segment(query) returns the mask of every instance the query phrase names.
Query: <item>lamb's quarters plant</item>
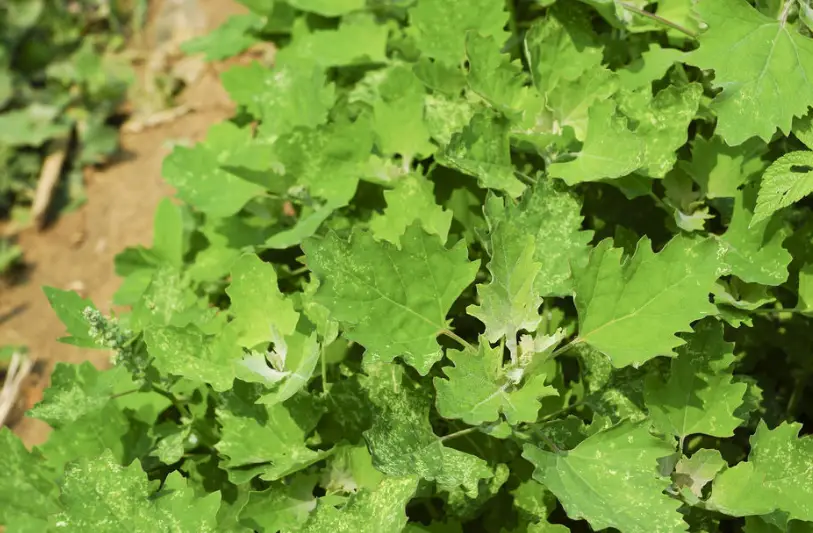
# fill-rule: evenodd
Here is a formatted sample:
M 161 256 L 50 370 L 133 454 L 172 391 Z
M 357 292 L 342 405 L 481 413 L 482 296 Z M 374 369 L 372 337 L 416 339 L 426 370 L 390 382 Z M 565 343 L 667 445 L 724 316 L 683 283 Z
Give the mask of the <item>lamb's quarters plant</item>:
M 67 330 L 65 342 L 114 352 L 110 370 L 58 364 L 43 400 L 29 413 L 55 428 L 48 442 L 28 452 L 9 430 L 0 431 L 0 520 L 9 531 L 446 532 L 528 533 L 603 530 L 631 533 L 813 531 L 813 333 L 813 215 L 810 202 L 812 80 L 810 6 L 802 0 L 596 0 L 520 1 L 244 0 L 252 12 L 187 45 L 187 50 L 220 59 L 267 38 L 279 44 L 275 64 L 238 64 L 223 73 L 223 83 L 239 107 L 234 119 L 212 127 L 203 143 L 174 149 L 163 170 L 181 202 L 166 200 L 156 210 L 153 246 L 128 248 L 115 259 L 123 283 L 114 300 L 132 311 L 110 318 L 73 292 L 45 289 Z

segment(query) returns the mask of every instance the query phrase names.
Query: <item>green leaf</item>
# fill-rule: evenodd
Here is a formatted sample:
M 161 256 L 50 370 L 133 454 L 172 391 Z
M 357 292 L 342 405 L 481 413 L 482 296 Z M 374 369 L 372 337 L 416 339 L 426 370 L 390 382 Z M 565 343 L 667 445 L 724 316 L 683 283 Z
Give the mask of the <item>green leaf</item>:
M 3 482 L 0 486 L 0 524 L 10 525 L 18 520 L 23 523 L 33 520 L 47 520 L 48 516 L 58 511 L 59 507 L 56 498 L 59 490 L 53 481 L 54 475 L 36 455 L 28 452 L 17 436 L 12 433 L 9 428 L 0 428 L 0 467 L 3 473 Z
M 316 482 L 315 476 L 303 475 L 292 476 L 289 483 L 274 483 L 267 490 L 260 492 L 251 492 L 247 503 L 240 513 L 240 523 L 254 531 L 262 532 L 297 531 L 307 521 L 310 514 L 316 507 L 317 501 L 313 494 L 314 486 Z
M 483 459 L 444 445 L 444 439 L 436 436 L 429 421 L 431 398 L 413 382 L 404 376 L 403 369 L 393 364 L 378 363 L 375 367 L 369 365 L 366 369 L 369 377 L 363 381 L 374 407 L 373 427 L 365 432 L 364 436 L 373 459 L 373 465 L 386 475 L 396 477 L 417 476 L 430 481 L 436 481 L 442 490 L 453 490 L 461 485 L 470 497 L 477 496 L 479 480 L 492 477 L 493 473 Z
M 185 54 L 193 54 L 202 53 L 207 61 L 217 61 L 229 58 L 239 54 L 260 41 L 254 33 L 262 28 L 264 22 L 263 18 L 253 14 L 242 14 L 230 16 L 224 23 L 210 32 L 182 43 L 180 47 Z
M 340 322 L 348 338 L 359 343 L 381 360 L 388 361 L 400 356 L 424 375 L 443 356 L 435 337 L 448 328 L 446 315 L 453 302 L 473 280 L 478 268 L 478 262 L 468 262 L 465 244 L 461 242 L 450 250 L 445 249 L 437 236 L 427 235 L 416 223 L 405 231 L 400 250 L 388 242 L 377 242 L 367 233 L 355 232 L 348 243 L 332 233 L 322 240 L 311 239 L 303 244 L 308 266 L 321 281 L 315 300 L 329 309 L 331 318 Z M 387 322 L 380 319 L 384 316 L 388 317 Z
M 428 233 L 439 236 L 442 242 L 446 243 L 452 220 L 453 214 L 435 203 L 435 199 L 432 182 L 417 174 L 409 174 L 397 182 L 394 189 L 383 192 L 387 205 L 383 215 L 375 214 L 370 221 L 370 228 L 376 239 L 388 241 L 396 246 L 400 246 L 400 240 L 406 230 L 413 222 L 418 221 L 423 229 Z
M 557 395 L 556 389 L 545 384 L 546 374 L 522 376 L 522 368 L 513 366 L 504 367 L 502 363 L 503 353 L 501 348 L 492 348 L 482 340 L 477 352 L 450 350 L 446 355 L 455 365 L 443 368 L 446 379 L 434 378 L 433 382 L 437 391 L 436 403 L 439 414 L 446 418 L 461 419 L 468 424 L 475 425 L 497 421 L 502 413 L 510 424 L 529 423 L 535 422 L 541 405 L 538 400 L 543 397 Z
M 613 527 L 624 533 L 686 532 L 687 528 L 677 510 L 681 503 L 662 493 L 669 485 L 669 479 L 659 478 L 657 460 L 673 452 L 672 447 L 663 441 L 650 435 L 645 423 L 634 424 L 626 422 L 590 436 L 573 449 L 565 452 L 552 453 L 527 443 L 523 449 L 523 457 L 535 466 L 533 477 L 556 495 L 570 518 L 587 520 L 595 531 Z
M 686 487 L 694 497 L 699 499 L 703 497 L 703 490 L 706 485 L 713 480 L 720 471 L 728 466 L 719 451 L 715 449 L 700 449 L 689 458 L 684 456 L 679 461 L 675 467 L 674 477 L 676 485 L 681 488 Z
M 231 301 L 230 311 L 234 318 L 234 327 L 239 333 L 239 341 L 245 348 L 251 348 L 259 344 L 275 341 L 279 336 L 287 336 L 294 333 L 300 315 L 294 310 L 293 303 L 282 295 L 277 284 L 277 276 L 273 265 L 264 262 L 254 254 L 244 254 L 231 267 L 231 282 L 226 291 Z
M 791 130 L 793 116 L 802 117 L 813 103 L 813 86 L 809 81 L 813 76 L 813 41 L 797 32 L 787 21 L 787 15 L 778 20 L 764 15 L 743 0 L 703 0 L 697 4 L 697 12 L 709 28 L 699 36 L 700 47 L 688 55 L 686 62 L 701 68 L 714 70 L 714 86 L 724 89 L 713 101 L 713 108 L 718 115 L 717 132 L 730 145 L 740 145 L 754 135 L 768 142 L 778 128 L 787 135 Z
M 600 129 L 613 128 L 623 132 L 628 131 L 621 120 L 616 125 L 614 121 L 601 117 L 614 115 L 615 107 L 607 106 L 598 111 L 592 111 L 595 106 L 610 99 L 618 90 L 618 80 L 615 73 L 601 66 L 586 71 L 578 79 L 571 81 L 561 80 L 556 88 L 550 91 L 545 91 L 546 101 L 546 108 L 550 110 L 548 117 L 544 112 L 540 115 L 546 119 L 550 133 L 563 134 L 572 129 L 573 136 L 581 142 L 590 137 L 595 141 Z M 595 121 L 593 117 L 598 117 L 599 124 L 592 126 Z M 546 122 L 537 116 L 536 121 Z M 591 126 L 594 131 L 591 136 L 590 132 Z
M 549 166 L 549 176 L 563 179 L 569 186 L 578 183 L 618 178 L 627 175 L 645 164 L 646 145 L 645 140 L 628 129 L 625 118 L 616 115 L 616 106 L 610 99 L 594 104 L 589 109 L 589 120 L 586 139 L 583 147 L 574 160 L 566 162 L 556 162 Z
M 751 214 L 756 200 L 756 187 L 752 184 L 746 184 L 736 195 L 733 215 L 726 232 L 720 239 L 726 251 L 723 261 L 731 267 L 731 272 L 743 281 L 773 286 L 783 284 L 788 279 L 788 266 L 792 259 L 790 253 L 783 248 L 783 242 L 790 235 L 779 216 L 755 222 Z
M 377 137 L 377 145 L 383 154 L 400 154 L 405 162 L 404 166 L 408 168 L 413 158 L 423 159 L 432 154 L 436 148 L 430 142 L 430 134 L 423 117 L 425 88 L 409 67 L 397 66 L 390 69 L 379 87 L 380 97 L 373 106 L 374 123 L 373 127 Z
M 679 165 L 700 187 L 705 196 L 712 199 L 717 198 L 735 197 L 740 186 L 755 172 L 762 170 L 763 166 L 758 156 L 764 151 L 765 143 L 758 139 L 754 139 L 740 145 L 732 147 L 725 144 L 721 137 L 716 135 L 708 139 L 699 136 L 695 138 L 692 144 L 692 153 L 690 161 L 680 161 Z
M 146 473 L 142 471 L 140 463 L 136 461 L 126 467 L 119 466 L 108 452 L 94 459 L 84 459 L 69 466 L 66 470 L 62 484 L 61 500 L 64 510 L 53 519 L 53 525 L 63 531 L 72 532 L 97 531 L 101 533 L 111 533 L 124 530 L 137 532 L 162 531 L 181 533 L 192 531 L 204 533 L 217 531 L 216 515 L 220 502 L 220 493 L 214 493 L 198 498 L 179 472 L 172 473 L 166 480 L 162 489 L 156 493 L 152 491 Z
M 649 86 L 653 82 L 662 78 L 675 63 L 683 60 L 685 55 L 682 50 L 671 48 L 664 48 L 653 42 L 648 50 L 642 53 L 640 58 L 634 61 L 624 68 L 618 71 L 618 77 L 621 87 L 630 90 L 634 90 Z M 658 8 L 660 11 L 662 2 L 658 2 Z
M 791 205 L 813 192 L 813 152 L 807 151 L 797 151 L 785 154 L 773 162 L 764 172 L 761 182 L 751 225 L 765 220 L 778 210 Z
M 152 251 L 158 255 L 170 265 L 178 269 L 182 268 L 185 249 L 184 240 L 184 226 L 182 209 L 174 204 L 166 197 L 158 204 L 154 217 L 154 226 L 161 229 L 154 234 Z
M 661 431 L 677 436 L 682 443 L 687 436 L 698 433 L 718 437 L 732 437 L 735 429 L 745 422 L 734 414 L 741 405 L 748 385 L 741 382 L 734 383 L 731 368 L 734 361 L 733 344 L 724 341 L 722 323 L 708 318 L 698 323 L 693 334 L 689 336 L 686 344 L 676 349 L 678 357 L 672 360 L 669 375 L 665 382 L 658 376 L 652 375 L 646 380 L 645 397 L 652 420 Z
M 480 186 L 503 191 L 513 197 L 519 196 L 525 190 L 525 185 L 515 176 L 511 163 L 510 148 L 508 136 L 509 125 L 507 121 L 495 113 L 484 110 L 475 114 L 467 126 L 460 132 L 454 134 L 449 143 L 437 156 L 438 163 L 478 178 Z
M 586 264 L 589 249 L 588 244 L 592 237 L 592 231 L 582 231 L 581 201 L 558 182 L 551 180 L 539 180 L 532 190 L 527 191 L 518 204 L 499 200 L 495 197 L 485 203 L 485 215 L 493 235 L 500 235 L 504 252 L 510 252 L 505 264 L 511 264 L 513 260 L 519 259 L 524 249 L 525 236 L 534 235 L 533 261 L 540 266 L 534 281 L 535 291 L 542 296 L 564 296 L 572 294 L 572 267 Z M 493 256 L 497 254 L 492 244 L 489 253 Z
M 331 30 L 311 31 L 305 28 L 298 32 L 299 26 L 295 25 L 292 43 L 277 52 L 276 60 L 282 63 L 292 63 L 305 60 L 316 63 L 326 68 L 346 66 L 365 63 L 387 63 L 386 49 L 389 30 L 386 25 L 378 23 L 373 17 L 357 17 L 343 19 L 338 28 Z
M 300 530 L 304 533 L 400 533 L 408 521 L 404 509 L 419 487 L 415 477 L 385 478 L 374 490 L 365 489 L 354 495 L 350 499 L 340 510 L 328 504 L 322 502 L 313 513 L 310 519 Z
M 208 383 L 217 391 L 225 391 L 231 388 L 235 376 L 233 365 L 240 355 L 240 350 L 236 342 L 236 334 L 233 329 L 225 328 L 223 332 L 212 337 L 206 335 L 196 326 L 191 325 L 184 327 L 158 327 L 147 329 L 144 337 L 153 365 L 161 372 L 185 378 L 201 384 Z
M 86 348 L 100 348 L 97 342 L 89 333 L 90 325 L 83 315 L 86 308 L 97 309 L 89 299 L 84 299 L 74 291 L 67 291 L 45 286 L 43 290 L 52 308 L 66 328 L 69 336 L 60 338 L 60 342 Z
M 760 421 L 755 434 L 751 438 L 751 450 L 748 461 L 741 462 L 717 476 L 712 486 L 712 493 L 707 505 L 711 508 L 732 516 L 742 516 L 768 514 L 776 510 L 786 512 L 790 519 L 813 521 L 813 472 L 810 468 L 810 459 L 813 455 L 813 440 L 810 436 L 799 438 L 798 434 L 801 429 L 800 423 L 784 423 L 772 430 L 768 428 L 764 421 Z
M 333 85 L 326 84 L 326 75 L 324 67 L 314 62 L 303 61 L 289 64 L 283 64 L 270 69 L 255 62 L 245 66 L 236 66 L 223 73 L 221 77 L 224 88 L 238 105 L 244 106 L 249 113 L 262 120 L 263 132 L 269 136 L 278 136 L 288 133 L 298 126 L 311 128 L 324 124 L 335 97 Z
M 126 390 L 129 382 L 129 390 L 136 387 L 124 368 L 116 367 L 102 371 L 96 369 L 91 363 L 86 361 L 80 364 L 57 363 L 51 375 L 50 385 L 44 392 L 43 399 L 28 412 L 29 416 L 42 420 L 54 428 L 59 428 L 77 420 L 87 414 L 101 410 L 111 399 L 112 394 Z
M 634 256 L 622 259 L 622 250 L 610 247 L 610 240 L 603 240 L 591 253 L 589 263 L 576 274 L 576 305 L 579 317 L 579 336 L 576 342 L 588 343 L 609 358 L 613 366 L 618 368 L 629 365 L 639 365 L 656 356 L 671 354 L 674 348 L 684 343 L 674 334 L 690 331 L 690 323 L 705 316 L 716 314 L 716 308 L 708 301 L 713 284 L 723 271 L 721 266 L 719 245 L 712 239 L 693 239 L 677 235 L 656 255 L 646 237 L 639 241 Z
M 503 29 L 509 19 L 502 3 L 489 0 L 419 0 L 409 10 L 409 19 L 412 27 L 416 34 L 416 45 L 421 53 L 450 65 L 457 65 L 465 59 L 465 36 L 470 29 L 486 37 L 494 37 L 500 45 L 509 37 Z
M 466 36 L 466 51 L 469 67 L 467 79 L 469 87 L 496 109 L 510 117 L 518 112 L 528 97 L 527 84 L 527 76 L 524 72 L 519 62 L 511 62 L 510 58 L 500 53 L 500 47 L 493 37 L 484 37 L 470 30 Z

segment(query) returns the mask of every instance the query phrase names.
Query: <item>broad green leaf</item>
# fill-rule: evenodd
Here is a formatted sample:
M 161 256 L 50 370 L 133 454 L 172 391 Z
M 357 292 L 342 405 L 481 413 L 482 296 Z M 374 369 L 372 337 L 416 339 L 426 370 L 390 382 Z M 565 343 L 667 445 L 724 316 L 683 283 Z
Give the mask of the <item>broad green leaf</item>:
M 400 533 L 408 521 L 405 510 L 407 504 L 412 498 L 418 488 L 418 480 L 414 477 L 387 477 L 373 490 L 365 489 L 352 496 L 340 510 L 324 502 L 318 506 L 307 523 L 300 529 L 304 533 Z
M 58 511 L 59 506 L 56 500 L 58 489 L 53 481 L 54 475 L 37 456 L 26 450 L 23 444 L 11 430 L 5 427 L 0 429 L 0 467 L 3 473 L 3 481 L 0 485 L 0 524 L 8 525 L 18 520 L 22 523 L 32 520 L 47 520 L 48 516 Z
M 578 183 L 618 178 L 627 175 L 644 165 L 647 147 L 645 140 L 628 129 L 626 118 L 617 116 L 615 103 L 611 99 L 593 104 L 589 109 L 589 121 L 584 145 L 574 160 L 566 162 L 556 162 L 549 166 L 549 176 L 563 179 L 568 185 L 574 185 Z
M 716 280 L 724 271 L 720 262 L 720 247 L 714 239 L 693 239 L 679 235 L 675 237 L 657 254 L 652 251 L 650 242 L 646 237 L 640 240 L 633 256 L 622 259 L 622 250 L 612 247 L 609 240 L 603 241 L 592 251 L 588 265 L 576 273 L 575 301 L 579 317 L 579 336 L 576 341 L 588 343 L 609 358 L 613 366 L 618 368 L 629 365 L 639 365 L 656 356 L 672 354 L 674 348 L 684 343 L 674 334 L 691 331 L 690 323 L 705 316 L 717 314 L 715 306 L 709 302 L 709 295 Z
M 545 384 L 546 374 L 529 375 L 523 379 L 521 367 L 510 366 L 504 367 L 502 363 L 503 353 L 501 348 L 492 348 L 482 340 L 477 352 L 449 350 L 447 356 L 455 366 L 443 367 L 446 379 L 436 377 L 433 381 L 437 392 L 436 403 L 438 411 L 444 418 L 461 419 L 468 424 L 475 425 L 497 421 L 502 413 L 510 424 L 529 423 L 535 422 L 541 405 L 538 400 L 543 397 L 557 394 L 555 389 Z M 517 373 L 522 381 L 517 380 Z
M 287 0 L 289 4 L 298 9 L 315 13 L 325 17 L 337 17 L 354 11 L 363 9 L 366 6 L 364 0 Z
M 421 53 L 452 66 L 460 64 L 465 58 L 465 38 L 467 31 L 472 30 L 486 37 L 494 37 L 499 44 L 503 44 L 509 35 L 503 30 L 509 18 L 502 3 L 489 0 L 419 0 L 409 10 L 409 18 L 412 28 L 416 33 L 416 45 Z
M 669 375 L 665 381 L 655 375 L 650 375 L 646 381 L 645 398 L 653 422 L 661 431 L 678 437 L 682 443 L 687 436 L 698 433 L 718 437 L 732 437 L 735 429 L 745 422 L 734 414 L 741 405 L 748 385 L 741 382 L 732 382 L 733 377 L 731 367 L 734 361 L 733 344 L 724 341 L 722 323 L 712 319 L 706 319 L 698 323 L 693 334 L 689 336 L 686 344 L 677 348 L 677 357 L 672 360 Z
M 335 98 L 333 85 L 326 84 L 326 74 L 322 66 L 308 61 L 279 65 L 272 69 L 263 66 L 256 62 L 246 66 L 235 66 L 222 74 L 222 84 L 236 103 L 246 108 L 249 113 L 262 120 L 263 132 L 270 137 L 279 136 L 288 133 L 298 126 L 313 128 L 326 122 L 328 112 Z
M 233 329 L 227 327 L 219 335 L 207 336 L 197 326 L 190 325 L 185 327 L 157 327 L 148 329 L 145 333 L 144 338 L 154 366 L 163 373 L 182 377 L 201 384 L 209 384 L 217 391 L 225 391 L 231 388 L 235 376 L 233 365 L 241 353 L 236 341 L 236 334 Z
M 730 145 L 740 145 L 754 135 L 768 142 L 778 128 L 785 134 L 790 133 L 793 119 L 804 115 L 813 103 L 813 86 L 809 81 L 813 76 L 813 41 L 799 33 L 787 20 L 787 16 L 777 19 L 764 15 L 743 0 L 702 0 L 697 5 L 697 12 L 709 28 L 699 36 L 700 47 L 688 55 L 686 61 L 695 66 L 714 71 L 713 85 L 723 89 L 713 102 L 713 108 L 719 116 L 716 131 Z
M 525 185 L 515 176 L 512 168 L 508 135 L 509 127 L 508 121 L 495 112 L 483 110 L 475 114 L 463 130 L 453 135 L 448 145 L 436 156 L 439 163 L 477 178 L 481 187 L 501 190 L 513 197 L 519 196 L 525 189 Z
M 300 245 L 304 240 L 313 236 L 324 222 L 335 212 L 337 207 L 330 202 L 324 204 L 316 207 L 310 214 L 299 218 L 294 226 L 289 229 L 283 230 L 270 236 L 261 246 L 273 249 L 285 249 Z
M 326 68 L 366 63 L 387 63 L 386 51 L 387 39 L 389 31 L 386 25 L 377 23 L 372 17 L 355 17 L 350 19 L 344 19 L 337 29 L 311 31 L 305 28 L 297 32 L 298 26 L 294 26 L 294 33 L 292 42 L 277 53 L 277 60 L 283 63 L 292 63 L 305 60 L 314 62 Z
M 663 48 L 654 42 L 646 52 L 642 53 L 640 58 L 634 61 L 623 69 L 617 71 L 618 77 L 621 87 L 630 90 L 634 90 L 650 86 L 652 82 L 661 79 L 675 63 L 683 60 L 685 54 L 682 50 L 671 48 Z M 660 10 L 661 1 L 658 5 Z
M 183 266 L 184 242 L 183 214 L 181 208 L 172 203 L 170 199 L 166 198 L 159 203 L 154 216 L 154 227 L 161 230 L 154 233 L 152 251 L 157 254 L 170 265 L 179 269 Z
M 528 97 L 528 91 L 527 84 L 528 78 L 519 62 L 511 62 L 509 57 L 501 54 L 499 44 L 491 37 L 484 37 L 472 31 L 466 34 L 466 51 L 469 67 L 467 79 L 469 87 L 496 109 L 510 117 L 518 112 Z
M 405 162 L 405 167 L 409 167 L 408 163 L 415 158 L 422 159 L 432 154 L 436 148 L 430 142 L 430 134 L 423 117 L 425 89 L 411 69 L 405 66 L 396 66 L 389 70 L 386 77 L 379 87 L 380 97 L 373 105 L 373 126 L 377 139 L 377 146 L 384 155 L 400 154 Z
M 297 531 L 307 521 L 310 514 L 317 506 L 317 500 L 313 493 L 316 482 L 315 476 L 307 475 L 297 475 L 292 477 L 288 483 L 281 482 L 272 484 L 269 488 L 261 492 L 250 492 L 248 501 L 241 511 L 239 522 L 254 531 L 262 532 Z
M 782 220 L 778 217 L 773 217 L 754 222 L 752 215 L 756 198 L 756 190 L 754 184 L 746 184 L 736 195 L 733 214 L 727 230 L 719 239 L 725 249 L 724 262 L 729 265 L 732 273 L 745 282 L 774 286 L 784 283 L 788 277 L 788 266 L 792 259 L 790 253 L 781 246 L 790 233 L 784 228 Z
M 614 26 L 622 30 L 631 29 L 635 29 L 635 14 L 624 6 L 630 5 L 641 9 L 649 3 L 647 0 L 634 0 L 627 2 L 620 0 L 579 0 L 591 6 L 608 22 Z
M 115 367 L 102 371 L 96 369 L 91 363 L 86 361 L 80 364 L 57 363 L 50 377 L 50 385 L 44 392 L 43 399 L 29 411 L 28 415 L 44 421 L 54 428 L 64 426 L 89 413 L 101 410 L 111 399 L 112 394 L 136 387 L 123 367 Z
M 534 262 L 535 252 L 534 235 L 526 235 L 520 239 L 514 240 L 510 228 L 503 232 L 499 226 L 490 233 L 490 252 L 492 257 L 488 265 L 491 276 L 490 283 L 477 286 L 479 305 L 471 305 L 466 309 L 469 314 L 481 320 L 486 326 L 486 338 L 492 343 L 504 338 L 512 357 L 516 358 L 517 334 L 521 331 L 534 332 L 541 319 L 539 308 L 543 301 L 534 282 L 540 271 L 541 263 Z
M 220 505 L 220 493 L 214 493 L 198 498 L 179 472 L 172 473 L 166 480 L 162 489 L 156 493 L 152 490 L 146 474 L 137 460 L 125 468 L 117 464 L 108 452 L 94 459 L 84 459 L 69 466 L 64 475 L 60 500 L 65 510 L 53 519 L 53 526 L 62 531 L 112 533 L 123 531 L 131 531 L 141 533 L 160 531 L 183 533 L 194 531 L 202 533 L 217 531 L 215 516 Z
M 785 154 L 772 163 L 764 173 L 761 181 L 751 226 L 769 218 L 774 212 L 791 205 L 813 192 L 813 152 L 807 151 L 798 151 Z
M 701 28 L 701 22 L 697 15 L 696 8 L 697 0 L 658 0 L 656 14 L 665 19 L 677 24 L 693 33 L 699 33 Z M 666 28 L 671 39 L 679 39 L 684 40 L 690 38 L 684 33 L 672 28 Z
M 74 291 L 68 291 L 46 286 L 43 290 L 51 306 L 65 327 L 69 336 L 59 338 L 60 342 L 86 348 L 100 348 L 99 344 L 90 334 L 90 325 L 84 315 L 85 309 L 89 308 L 95 310 L 94 304 L 88 299 L 84 299 Z
M 231 274 L 231 282 L 226 291 L 231 301 L 230 313 L 234 316 L 235 327 L 239 334 L 239 340 L 242 346 L 250 348 L 264 342 L 266 343 L 274 341 L 280 336 L 287 336 L 294 333 L 300 315 L 294 310 L 293 303 L 282 295 L 277 284 L 277 277 L 273 265 L 264 262 L 254 254 L 245 254 L 232 265 Z
M 399 247 L 401 237 L 413 222 L 418 221 L 427 233 L 439 236 L 442 242 L 446 242 L 453 214 L 436 204 L 432 182 L 418 174 L 409 174 L 396 183 L 394 189 L 385 191 L 384 195 L 387 205 L 383 215 L 375 214 L 370 221 L 370 227 L 373 234 L 378 240 L 385 240 Z
M 539 180 L 532 190 L 527 191 L 518 204 L 493 198 L 485 204 L 485 214 L 492 233 L 502 235 L 501 240 L 505 243 L 504 250 L 512 252 L 505 264 L 519 258 L 524 249 L 522 245 L 527 235 L 534 235 L 534 247 L 533 260 L 540 266 L 534 282 L 535 290 L 540 296 L 564 296 L 572 294 L 572 266 L 579 266 L 586 262 L 589 249 L 588 244 L 592 237 L 592 231 L 582 231 L 581 201 L 557 181 Z M 490 248 L 490 255 L 496 255 L 494 249 Z
M 718 198 L 735 197 L 740 186 L 747 181 L 750 176 L 764 167 L 758 156 L 764 151 L 765 144 L 761 140 L 755 139 L 737 146 L 731 147 L 725 144 L 721 137 L 715 135 L 709 139 L 699 136 L 694 139 L 690 161 L 680 161 L 678 165 L 699 185 L 704 195 L 710 199 Z
M 760 421 L 755 434 L 751 438 L 751 450 L 748 459 L 723 472 L 714 480 L 708 507 L 732 516 L 742 516 L 768 514 L 777 510 L 787 513 L 790 519 L 813 521 L 813 470 L 810 466 L 813 455 L 813 437 L 798 437 L 801 427 L 800 423 L 784 423 L 772 430 L 768 428 L 764 421 Z
M 672 453 L 673 449 L 669 444 L 650 435 L 646 423 L 633 424 L 626 422 L 590 436 L 572 450 L 555 453 L 543 450 L 531 444 L 524 445 L 523 456 L 535 466 L 533 477 L 556 495 L 570 518 L 587 520 L 595 531 L 613 527 L 624 533 L 674 533 L 686 531 L 687 527 L 677 510 L 682 503 L 662 493 L 669 485 L 669 480 L 658 476 L 658 460 Z
M 478 268 L 478 262 L 468 262 L 465 244 L 461 242 L 450 250 L 445 249 L 437 236 L 425 233 L 418 224 L 412 224 L 402 237 L 400 250 L 388 242 L 376 242 L 369 233 L 355 232 L 348 243 L 332 232 L 324 239 L 306 241 L 303 245 L 308 265 L 321 281 L 315 300 L 329 309 L 331 318 L 340 322 L 348 338 L 359 343 L 381 360 L 388 361 L 400 356 L 424 375 L 443 356 L 435 337 L 449 327 L 446 315 L 454 301 L 473 280 Z M 389 317 L 385 322 L 380 317 Z
M 549 93 L 559 85 L 560 80 L 571 82 L 580 78 L 584 73 L 600 67 L 602 60 L 602 49 L 598 45 L 596 36 L 589 22 L 589 15 L 585 7 L 574 2 L 554 3 L 550 10 L 551 16 L 536 21 L 526 33 L 524 43 L 524 51 L 534 84 L 541 94 Z
M 562 134 L 566 128 L 571 128 L 576 139 L 586 142 L 592 138 L 591 143 L 595 142 L 600 130 L 615 129 L 622 132 L 628 131 L 623 125 L 623 121 L 617 120 L 618 124 L 608 118 L 613 116 L 615 109 L 608 100 L 618 89 L 618 79 L 614 72 L 600 66 L 584 72 L 578 79 L 571 81 L 562 80 L 554 90 L 545 92 L 546 106 L 550 115 L 547 119 L 551 133 Z M 592 110 L 601 103 L 605 103 L 599 111 Z M 546 116 L 542 114 L 535 119 L 539 121 Z M 593 122 L 599 122 L 594 127 Z M 593 133 L 589 133 L 592 127 Z
M 373 426 L 363 434 L 373 459 L 373 464 L 378 470 L 391 477 L 417 476 L 430 481 L 436 481 L 442 490 L 452 490 L 462 485 L 469 497 L 477 496 L 479 480 L 491 478 L 494 474 L 483 459 L 444 445 L 444 439 L 435 435 L 429 420 L 431 397 L 405 376 L 402 368 L 392 364 L 377 363 L 366 368 L 368 375 L 364 383 L 374 407 Z

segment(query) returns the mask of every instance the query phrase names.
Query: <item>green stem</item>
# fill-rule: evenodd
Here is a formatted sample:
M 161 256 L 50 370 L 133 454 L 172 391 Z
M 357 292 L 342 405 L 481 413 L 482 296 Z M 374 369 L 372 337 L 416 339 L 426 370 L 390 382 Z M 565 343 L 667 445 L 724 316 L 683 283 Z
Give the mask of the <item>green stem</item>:
M 658 23 L 671 28 L 684 34 L 693 39 L 697 39 L 698 35 L 693 31 L 681 25 L 626 2 L 619 2 L 619 5 L 623 8 L 633 13 L 650 19 Z
M 439 332 L 442 334 L 453 340 L 458 343 L 466 349 L 475 352 L 477 351 L 475 347 L 464 339 L 459 336 L 451 330 L 446 329 Z
M 474 426 L 476 427 L 471 427 L 460 430 L 444 436 L 437 438 L 441 442 L 445 442 L 452 439 L 469 434 L 482 429 L 482 426 Z
M 567 352 L 575 346 L 584 342 L 580 337 L 576 338 L 565 345 L 557 349 L 552 352 L 550 358 L 554 358 Z

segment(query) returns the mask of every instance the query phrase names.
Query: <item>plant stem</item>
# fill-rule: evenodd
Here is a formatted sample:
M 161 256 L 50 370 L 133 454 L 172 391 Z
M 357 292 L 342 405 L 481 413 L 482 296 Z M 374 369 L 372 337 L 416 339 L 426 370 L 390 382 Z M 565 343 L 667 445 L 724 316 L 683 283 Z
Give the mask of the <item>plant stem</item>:
M 452 439 L 472 433 L 481 429 L 480 425 L 479 426 L 471 427 L 460 430 L 444 436 L 437 438 L 441 442 L 445 442 Z
M 553 452 L 557 454 L 562 454 L 562 450 L 549 438 L 541 432 L 537 430 L 537 434 L 543 442 L 544 441 L 547 446 L 550 447 Z
M 459 336 L 452 331 L 447 329 L 444 329 L 439 333 L 444 335 L 458 343 L 466 349 L 475 352 L 477 351 L 475 347 L 464 339 Z
M 544 422 L 550 420 L 559 416 L 573 409 L 583 406 L 586 402 L 583 400 L 574 403 L 556 411 L 541 418 L 538 422 Z
M 697 39 L 697 34 L 693 31 L 681 25 L 652 13 L 626 2 L 619 2 L 619 5 L 623 8 L 631 12 L 650 19 L 658 23 L 669 27 L 684 34 L 693 39 Z
M 789 16 L 790 10 L 796 1 L 797 0 L 786 0 L 785 4 L 779 18 L 780 23 L 783 27 L 786 24 L 788 16 Z
M 557 349 L 552 352 L 550 358 L 554 358 L 565 353 L 575 346 L 584 342 L 581 338 L 577 337 L 577 338 L 571 341 L 565 345 Z

